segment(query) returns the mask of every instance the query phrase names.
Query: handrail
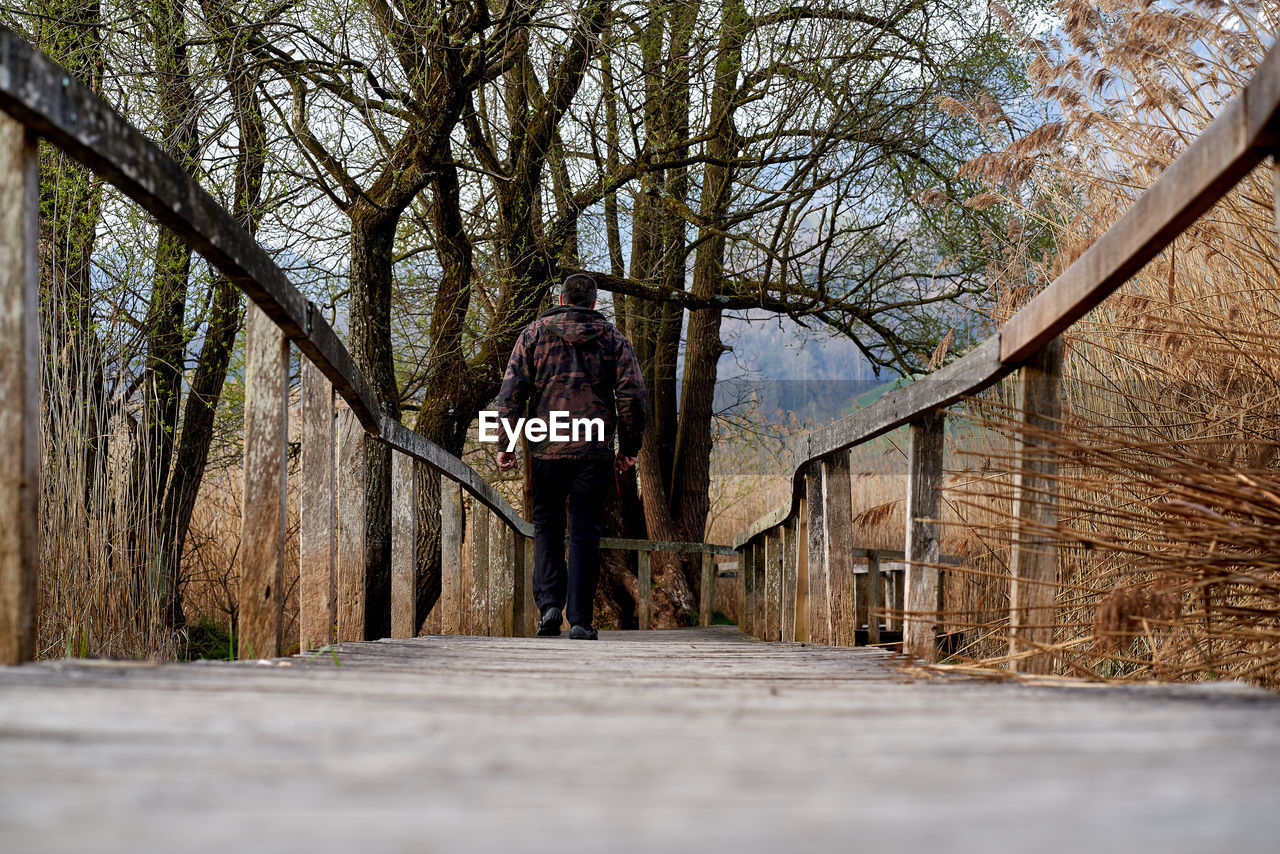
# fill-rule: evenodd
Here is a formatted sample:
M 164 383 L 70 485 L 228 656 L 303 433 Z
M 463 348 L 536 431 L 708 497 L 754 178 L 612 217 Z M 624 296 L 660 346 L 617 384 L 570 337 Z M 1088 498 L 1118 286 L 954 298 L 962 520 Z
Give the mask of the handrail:
M 470 466 L 381 411 L 371 387 L 345 347 L 313 302 L 304 298 L 261 246 L 180 166 L 110 106 L 23 38 L 0 26 L 0 108 L 83 163 L 161 221 L 245 293 L 324 374 L 370 436 L 422 462 L 454 480 L 523 536 L 532 536 L 532 526 Z
M 319 309 L 295 288 L 262 246 L 179 165 L 110 106 L 17 34 L 0 26 L 0 108 L 32 135 L 43 137 L 97 173 L 185 241 L 249 297 L 275 329 L 272 333 L 285 347 L 294 343 L 315 368 L 303 372 L 303 423 L 308 423 L 307 406 L 312 404 L 334 416 L 333 400 L 315 372 L 340 396 L 365 434 L 405 456 L 393 455 L 392 633 L 414 631 L 415 489 L 411 470 L 401 467 L 406 458 L 416 459 L 465 490 L 494 515 L 473 517 L 476 525 L 507 526 L 506 542 L 494 539 L 473 561 L 497 560 L 506 590 L 492 592 L 500 603 L 488 614 L 491 631 L 500 617 L 503 631 L 518 633 L 531 613 L 528 583 L 510 575 L 531 570 L 528 553 L 535 530 L 483 477 L 466 463 L 381 411 L 371 386 Z M 338 635 L 359 633 L 363 622 L 363 570 L 350 568 L 351 559 L 361 564 L 362 536 L 350 532 L 348 518 L 363 522 L 363 504 L 353 504 L 349 515 L 318 512 L 319 538 L 331 537 L 341 528 L 338 552 L 320 545 L 319 563 L 327 562 L 330 581 L 341 587 L 336 622 Z M 21 595 L 5 599 L 2 617 L 15 619 L 3 625 L 3 661 L 11 663 L 29 659 L 35 571 L 23 558 Z M 705 575 L 715 554 L 733 553 L 727 545 L 605 538 L 602 548 L 636 551 L 646 571 L 650 552 L 702 553 Z M 313 640 L 332 634 L 336 604 L 321 585 L 307 597 Z M 455 490 L 447 502 L 442 495 L 442 526 L 450 528 L 447 562 L 456 570 L 461 559 L 460 494 Z M 265 646 L 270 647 L 271 608 L 257 599 L 254 624 L 261 623 Z M 267 367 L 264 389 L 263 395 L 284 394 L 284 380 Z M 322 466 L 312 486 L 322 495 L 332 491 L 333 466 L 325 476 Z M 701 606 L 703 621 L 710 619 L 711 597 L 705 590 Z M 30 234 L 11 236 L 27 252 L 31 252 Z M 649 611 L 648 579 L 641 586 L 641 608 Z M 270 573 L 249 583 L 270 592 Z M 28 196 L 24 216 L 35 217 L 34 195 Z M 360 465 L 354 457 L 344 457 L 339 467 Z M 28 524 L 22 536 L 33 536 L 35 524 Z M 524 537 L 523 547 L 510 537 Z M 32 254 L 22 263 L 33 265 Z
M 1110 228 L 1081 256 L 992 335 L 956 361 L 846 417 L 787 444 L 792 463 L 792 492 L 785 504 L 755 521 L 733 540 L 738 549 L 762 533 L 790 520 L 796 513 L 805 470 L 816 461 L 851 448 L 987 388 L 1024 364 L 1050 341 L 1089 312 L 1164 249 L 1182 231 L 1229 192 L 1240 179 L 1280 145 L 1280 48 L 1272 47 L 1245 88 Z

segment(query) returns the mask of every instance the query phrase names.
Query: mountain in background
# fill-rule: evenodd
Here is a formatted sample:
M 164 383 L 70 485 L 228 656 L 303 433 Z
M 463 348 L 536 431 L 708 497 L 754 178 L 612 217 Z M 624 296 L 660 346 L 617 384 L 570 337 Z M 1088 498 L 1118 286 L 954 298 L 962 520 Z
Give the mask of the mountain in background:
M 852 340 L 822 330 L 805 329 L 788 317 L 725 315 L 720 337 L 731 349 L 721 360 L 715 400 L 717 412 L 738 408 L 754 398 L 765 417 L 783 419 L 790 415 L 822 425 L 870 403 L 897 383 L 898 377 L 883 371 L 879 378 Z

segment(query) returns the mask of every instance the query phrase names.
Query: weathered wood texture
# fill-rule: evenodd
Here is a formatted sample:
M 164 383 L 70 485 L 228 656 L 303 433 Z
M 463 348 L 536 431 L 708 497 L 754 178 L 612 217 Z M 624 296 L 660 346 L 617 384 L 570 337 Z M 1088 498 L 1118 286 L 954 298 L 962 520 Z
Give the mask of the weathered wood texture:
M 489 549 L 488 622 L 488 636 L 503 636 L 503 614 L 510 602 L 505 581 L 506 577 L 505 566 L 506 555 L 505 538 L 505 527 L 495 515 L 490 512 L 488 541 Z
M 739 628 L 747 635 L 754 635 L 754 552 L 751 543 L 740 546 L 738 563 L 739 587 L 742 596 L 739 605 Z
M 302 651 L 320 648 L 332 642 L 335 617 L 334 598 L 334 501 L 335 459 L 333 390 L 330 381 L 304 356 L 300 361 L 300 431 L 301 435 L 299 505 L 299 641 Z
M 686 554 L 705 553 L 730 555 L 736 552 L 732 546 L 704 543 L 660 541 L 620 538 L 600 538 L 600 548 L 605 550 L 656 551 Z
M 883 650 L 753 643 L 729 627 L 676 631 L 602 633 L 600 641 L 445 637 L 340 645 L 335 654 L 263 665 L 58 662 L 0 670 L 0 848 L 24 854 L 55 852 L 224 854 L 237 851 L 540 852 L 565 849 L 562 835 L 539 836 L 539 828 L 572 828 L 573 849 L 643 854 L 671 851 L 785 851 L 986 852 L 1004 854 L 1136 851 L 1181 854 L 1273 852 L 1280 831 L 1280 705 L 1276 697 L 1235 685 L 1042 687 L 990 681 L 904 678 Z M 549 780 L 555 768 L 574 771 Z
M 823 483 L 823 549 L 829 595 L 830 644 L 852 647 L 856 642 L 856 585 L 853 562 L 851 486 L 849 454 L 842 451 L 823 459 L 820 463 Z
M 873 551 L 868 556 L 868 572 L 859 578 L 859 611 L 860 621 L 867 627 L 867 642 L 872 644 L 879 643 L 882 580 L 879 554 Z
M 38 527 L 40 460 L 39 346 L 38 179 L 35 142 L 23 126 L 5 116 L 0 116 L 0 434 L 8 445 L 0 458 L 0 664 L 12 665 L 31 660 L 34 655 L 38 593 L 39 532 Z
M 365 433 L 354 413 L 348 407 L 339 407 L 336 419 L 337 452 L 335 533 L 336 621 L 336 634 L 339 641 L 364 640 L 366 604 L 365 528 L 366 510 L 364 473 L 365 469 Z
M 763 640 L 769 636 L 769 606 L 768 556 L 764 547 L 764 535 L 760 535 L 751 546 L 751 571 L 755 572 L 755 600 L 751 617 L 751 625 L 755 628 L 755 637 Z
M 795 628 L 794 641 L 810 641 L 809 625 L 808 621 L 810 612 L 808 565 L 808 546 L 807 501 L 801 503 L 795 519 L 796 533 L 791 551 L 794 556 L 796 567 L 796 593 L 794 614 Z
M 641 630 L 650 629 L 652 622 L 652 583 L 651 556 L 650 552 L 641 550 L 637 554 L 637 584 L 638 598 L 637 607 L 638 625 Z
M 716 583 L 714 554 L 704 553 L 701 559 L 699 623 L 703 626 L 711 625 L 713 613 L 715 606 L 715 593 Z
M 415 480 L 415 461 L 407 455 L 392 451 L 392 488 L 391 599 L 391 638 L 407 638 L 416 636 L 418 625 L 416 607 L 418 492 Z
M 442 613 L 441 631 L 445 634 L 463 634 L 465 622 L 463 606 L 468 593 L 464 592 L 462 556 L 463 524 L 462 497 L 460 485 L 441 474 L 441 584 L 440 605 Z
M 763 542 L 765 553 L 765 588 L 766 592 L 765 611 L 765 639 L 771 641 L 781 641 L 781 531 L 776 528 L 764 535 Z
M 809 610 L 808 618 L 809 638 L 813 643 L 826 644 L 831 643 L 830 607 L 825 536 L 823 485 L 820 462 L 814 462 L 808 466 L 805 475 L 806 536 Z
M 244 460 L 237 637 L 238 656 L 242 658 L 270 658 L 280 654 L 283 635 L 284 555 L 287 496 L 287 445 L 288 435 L 289 343 L 269 317 L 252 304 L 246 311 L 245 340 Z
M 1017 466 L 1014 476 L 1012 547 L 1010 561 L 1010 649 L 1012 669 L 1030 673 L 1052 673 L 1055 656 L 1046 652 L 1025 655 L 1053 644 L 1058 576 L 1058 553 L 1053 538 L 1047 534 L 1057 524 L 1057 464 L 1052 454 L 1052 433 L 1060 428 L 1062 389 L 1063 340 L 1057 337 L 1018 372 L 1016 405 L 1024 424 L 1016 446 Z
M 533 540 L 529 538 L 513 534 L 513 579 L 515 587 L 513 594 L 513 635 L 520 637 L 529 637 L 534 635 L 536 628 L 536 606 L 532 594 L 532 580 Z
M 472 582 L 469 633 L 483 636 L 489 634 L 489 586 L 490 576 L 489 519 L 490 513 L 478 500 L 472 500 L 468 516 L 471 563 L 471 584 Z
M 906 585 L 906 616 L 903 651 L 926 661 L 936 661 L 937 651 L 938 572 L 940 531 L 938 521 L 940 508 L 944 452 L 945 414 L 933 413 L 911 425 L 909 445 L 909 471 L 906 516 L 906 557 L 909 563 Z
M 799 517 L 794 517 L 781 527 L 781 595 L 780 632 L 782 641 L 792 641 L 796 639 L 795 619 L 796 611 L 797 579 L 797 551 L 796 544 L 799 527 Z

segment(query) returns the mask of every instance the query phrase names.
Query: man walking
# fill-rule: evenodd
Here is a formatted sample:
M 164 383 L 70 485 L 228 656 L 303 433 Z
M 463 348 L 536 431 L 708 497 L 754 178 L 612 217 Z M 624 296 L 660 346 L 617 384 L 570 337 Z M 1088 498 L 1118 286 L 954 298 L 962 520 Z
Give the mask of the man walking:
M 496 403 L 501 425 L 523 416 L 527 401 L 534 400 L 534 417 L 550 422 L 552 412 L 567 413 L 573 418 L 600 419 L 604 431 L 575 432 L 570 441 L 530 441 L 533 519 L 535 529 L 533 593 L 540 613 L 538 636 L 559 636 L 564 607 L 570 624 L 570 638 L 594 640 L 593 607 L 599 576 L 599 541 L 607 496 L 616 486 L 616 473 L 631 468 L 641 447 L 645 421 L 646 392 L 632 345 L 595 307 L 598 284 L 587 274 L 571 274 L 563 283 L 558 306 L 549 310 L 523 331 L 513 350 Z M 514 452 L 498 453 L 499 469 L 508 470 L 519 465 Z M 564 549 L 566 498 L 571 529 L 567 566 Z M 616 432 L 618 448 L 612 451 Z

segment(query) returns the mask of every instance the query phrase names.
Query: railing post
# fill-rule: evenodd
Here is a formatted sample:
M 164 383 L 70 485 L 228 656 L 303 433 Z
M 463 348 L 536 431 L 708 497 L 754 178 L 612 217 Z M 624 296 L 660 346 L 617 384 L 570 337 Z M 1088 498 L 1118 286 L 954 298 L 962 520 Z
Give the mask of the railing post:
M 796 630 L 795 625 L 797 590 L 797 549 L 796 544 L 799 525 L 799 517 L 794 515 L 781 527 L 781 600 L 780 625 L 781 641 L 795 641 Z
M 1045 532 L 1057 523 L 1057 464 L 1045 453 L 1050 443 L 1029 431 L 1041 433 L 1058 429 L 1061 415 L 1062 338 L 1056 338 L 1019 370 L 1017 380 L 1017 405 L 1024 428 L 1018 442 L 1014 483 L 1010 600 L 1010 655 L 1019 656 L 1052 645 L 1055 625 L 1058 564 L 1057 548 Z M 1012 670 L 1038 674 L 1052 674 L 1054 662 L 1052 653 L 1043 652 L 1012 659 Z
M 828 580 L 825 542 L 824 491 L 820 464 L 816 462 L 809 464 L 804 477 L 806 493 L 806 545 L 809 607 L 808 624 L 810 641 L 819 644 L 831 644 L 831 635 Z
M 460 485 L 441 473 L 440 478 L 441 536 L 441 583 L 440 604 L 442 633 L 455 635 L 464 633 L 464 622 L 462 606 L 464 595 L 462 583 L 462 548 L 463 528 L 462 501 Z
M 652 610 L 652 593 L 650 552 L 642 550 L 637 552 L 638 575 L 637 580 L 638 602 L 638 629 L 643 630 L 651 629 Z
M 334 601 L 334 400 L 332 384 L 308 358 L 302 357 L 301 361 L 301 434 L 299 512 L 299 636 L 301 652 L 316 649 L 332 642 L 335 616 Z
M 39 354 L 38 173 L 35 140 L 20 122 L 0 114 L 0 434 L 8 446 L 0 457 L 0 664 L 13 665 L 32 660 L 35 652 L 38 600 L 40 459 L 39 442 L 40 407 L 39 396 L 40 358 Z
M 714 607 L 716 587 L 716 569 L 714 555 L 709 552 L 704 552 L 701 556 L 701 571 L 699 621 L 701 626 L 707 626 L 711 624 Z
M 843 646 L 855 646 L 857 625 L 855 602 L 856 577 L 853 571 L 853 559 L 851 482 L 848 452 L 840 451 L 821 460 L 824 534 L 824 551 L 829 597 L 831 635 L 830 643 Z
M 505 523 L 497 512 L 488 513 L 489 523 L 489 533 L 488 537 L 489 551 L 488 618 L 488 636 L 503 636 L 503 621 L 504 607 L 509 599 L 509 592 L 505 580 Z
M 489 510 L 477 499 L 472 498 L 469 522 L 471 549 L 471 582 L 470 633 L 479 636 L 489 635 L 489 613 L 488 609 L 490 572 L 489 567 L 490 554 L 489 541 Z
M 416 609 L 418 491 L 415 478 L 415 462 L 411 456 L 392 450 L 391 515 L 391 638 L 408 638 L 416 636 L 418 627 Z
M 524 539 L 522 548 L 523 554 L 523 568 L 524 590 L 523 599 L 525 636 L 534 636 L 540 616 L 533 594 L 534 554 L 534 539 L 530 537 Z
M 879 619 L 878 612 L 880 608 L 881 578 L 879 553 L 872 548 L 868 553 L 868 570 L 866 575 L 861 578 L 862 586 L 859 597 L 859 612 L 867 628 L 867 644 L 876 644 L 880 642 Z
M 751 543 L 751 568 L 755 573 L 755 598 L 751 604 L 751 626 L 755 630 L 754 635 L 761 640 L 767 639 L 769 635 L 769 619 L 767 602 L 769 597 L 768 568 L 768 556 L 764 552 L 764 534 L 760 534 Z
M 765 555 L 765 630 L 764 639 L 770 641 L 779 641 L 781 637 L 781 530 L 775 527 L 763 536 Z
M 811 612 L 811 606 L 809 589 L 808 554 L 808 533 L 807 512 L 808 500 L 804 499 L 797 512 L 795 541 L 792 549 L 796 564 L 795 641 L 808 642 L 811 638 L 809 626 L 809 616 Z
M 904 618 L 905 604 L 906 573 L 905 569 L 898 569 L 889 573 L 892 586 L 892 608 L 895 613 L 892 622 L 894 629 L 900 631 L 904 629 L 905 622 Z
M 937 656 L 937 614 L 939 539 L 939 526 L 937 522 L 940 506 L 940 491 L 943 468 L 945 414 L 935 411 L 910 424 L 908 493 L 907 492 L 905 557 L 908 563 L 906 583 L 906 605 L 907 615 L 904 626 L 904 652 L 926 661 L 935 661 Z
M 259 308 L 251 302 L 246 313 L 246 345 L 241 560 L 237 654 L 238 658 L 268 658 L 281 653 L 283 620 L 283 572 L 286 508 L 288 388 L 289 345 L 279 327 Z
M 498 570 L 495 575 L 498 586 L 496 621 L 492 632 L 495 636 L 512 637 L 514 630 L 514 547 L 513 532 L 499 514 L 494 513 L 492 517 L 498 524 L 497 535 L 495 539 L 491 530 L 491 544 L 496 539 L 498 557 L 496 562 Z
M 512 609 L 513 636 L 526 637 L 534 634 L 530 627 L 530 611 L 533 605 L 531 589 L 531 573 L 528 565 L 532 558 L 532 540 L 513 531 L 512 536 L 513 581 L 514 585 Z
M 754 636 L 754 600 L 753 596 L 754 584 L 754 570 L 753 559 L 754 555 L 752 543 L 748 541 L 742 545 L 738 551 L 739 577 L 739 588 L 741 595 L 739 614 L 739 628 L 741 632 L 749 636 Z
M 337 447 L 335 572 L 336 576 L 336 637 L 338 641 L 365 641 L 366 586 L 365 581 L 365 547 L 366 501 L 364 472 L 365 468 L 365 433 L 353 411 L 344 406 L 338 408 L 336 423 Z

